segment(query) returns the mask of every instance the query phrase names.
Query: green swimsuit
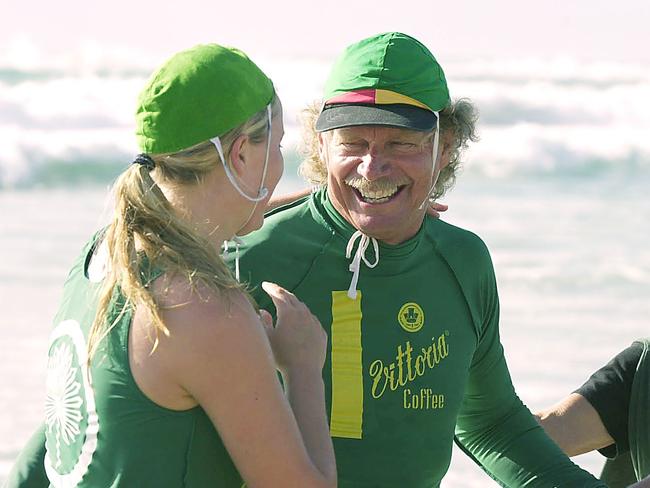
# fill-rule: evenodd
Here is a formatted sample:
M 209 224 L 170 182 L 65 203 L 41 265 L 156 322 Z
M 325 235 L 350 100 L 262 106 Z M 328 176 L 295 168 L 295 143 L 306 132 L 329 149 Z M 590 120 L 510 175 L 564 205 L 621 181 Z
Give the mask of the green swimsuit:
M 48 366 L 45 433 L 46 441 L 45 469 L 51 485 L 55 487 L 190 487 L 240 487 L 242 482 L 211 421 L 199 406 L 185 411 L 174 411 L 157 405 L 144 395 L 134 381 L 128 360 L 128 337 L 132 316 L 130 307 L 120 316 L 124 299 L 119 293 L 115 293 L 109 313 L 110 321 L 117 319 L 116 324 L 93 358 L 89 372 L 85 366 L 88 333 L 97 305 L 96 292 L 99 283 L 93 282 L 92 272 L 87 273 L 86 266 L 92 247 L 88 245 L 73 268 L 66 282 L 62 302 L 55 319 L 55 327 L 51 337 Z M 32 486 L 27 480 L 30 473 L 15 468 L 8 481 L 8 486 Z M 32 439 L 32 450 L 37 448 L 40 439 Z

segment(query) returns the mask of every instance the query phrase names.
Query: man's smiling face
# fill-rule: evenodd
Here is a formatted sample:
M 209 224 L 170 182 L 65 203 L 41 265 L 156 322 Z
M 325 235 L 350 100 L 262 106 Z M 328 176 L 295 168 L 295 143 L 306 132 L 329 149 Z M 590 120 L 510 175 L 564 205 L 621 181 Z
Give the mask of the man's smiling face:
M 319 134 L 320 156 L 327 166 L 328 174 L 328 194 L 334 206 L 341 215 L 356 228 L 365 234 L 390 244 L 397 244 L 410 238 L 420 229 L 426 209 L 420 208 L 430 192 L 434 179 L 433 156 L 433 131 L 425 132 L 389 127 L 368 125 L 336 129 Z

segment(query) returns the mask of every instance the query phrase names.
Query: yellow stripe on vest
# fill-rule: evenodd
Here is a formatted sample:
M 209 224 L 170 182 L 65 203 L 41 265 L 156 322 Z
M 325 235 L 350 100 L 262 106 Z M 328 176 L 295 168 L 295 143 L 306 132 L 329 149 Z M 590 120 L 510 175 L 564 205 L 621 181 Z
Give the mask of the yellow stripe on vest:
M 330 435 L 335 437 L 362 439 L 363 400 L 363 384 L 361 330 L 361 304 L 362 296 L 359 292 L 355 301 L 347 297 L 347 291 L 332 291 L 332 315 L 331 338 L 332 347 L 331 358 L 332 376 L 331 374 L 332 394 L 330 425 Z

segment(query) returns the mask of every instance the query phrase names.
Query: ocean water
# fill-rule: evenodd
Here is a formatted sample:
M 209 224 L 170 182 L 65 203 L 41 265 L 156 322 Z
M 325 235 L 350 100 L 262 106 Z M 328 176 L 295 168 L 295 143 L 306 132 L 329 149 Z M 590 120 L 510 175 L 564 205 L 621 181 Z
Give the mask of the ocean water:
M 445 67 L 452 98 L 470 98 L 481 111 L 481 141 L 468 155 L 467 171 L 493 178 L 509 178 L 515 176 L 554 177 L 592 177 L 598 175 L 647 173 L 650 169 L 650 66 L 618 63 L 581 63 L 567 59 L 550 60 L 523 59 L 513 60 L 441 61 Z M 135 67 L 132 58 L 115 59 L 100 64 L 72 60 L 37 69 L 3 65 L 0 57 L 0 168 L 0 188 L 24 188 L 109 182 L 132 158 L 137 151 L 134 135 L 133 113 L 138 93 L 152 67 L 151 60 L 144 59 Z M 299 140 L 298 116 L 302 107 L 318 98 L 330 63 L 312 60 L 260 59 L 259 63 L 271 76 L 283 103 L 286 131 L 284 146 L 291 149 Z
M 513 379 L 520 397 L 534 410 L 545 407 L 577 388 L 592 372 L 637 337 L 650 335 L 650 143 L 650 71 L 647 66 L 600 64 L 582 65 L 568 60 L 522 60 L 445 63 L 453 97 L 470 97 L 481 110 L 480 141 L 471 148 L 455 188 L 442 200 L 451 206 L 443 219 L 480 234 L 493 254 L 501 300 L 501 335 Z M 0 66 L 0 247 L 0 301 L 3 313 L 0 319 L 0 456 L 0 484 L 20 448 L 43 415 L 45 356 L 50 325 L 69 266 L 90 233 L 105 222 L 110 212 L 109 184 L 136 153 L 130 113 L 147 71 L 118 64 L 82 69 L 73 66 L 53 67 L 36 71 Z M 287 167 L 278 192 L 288 191 L 304 185 L 296 175 L 297 156 L 293 149 L 299 135 L 296 119 L 300 107 L 317 96 L 321 85 L 294 79 L 301 62 L 267 62 L 285 105 Z M 444 488 L 496 486 L 459 451 L 455 451 Z M 597 474 L 603 461 L 597 453 L 575 458 L 580 465 Z M 314 79 L 324 80 L 326 66 L 313 62 Z

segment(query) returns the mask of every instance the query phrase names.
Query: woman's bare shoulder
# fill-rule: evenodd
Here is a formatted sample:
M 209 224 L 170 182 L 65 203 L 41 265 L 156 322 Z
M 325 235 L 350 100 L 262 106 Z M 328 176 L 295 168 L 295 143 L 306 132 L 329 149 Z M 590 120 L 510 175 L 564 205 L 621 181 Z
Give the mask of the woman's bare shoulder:
M 170 332 L 175 331 L 179 328 L 185 329 L 189 323 L 194 327 L 207 327 L 211 329 L 217 325 L 228 326 L 233 324 L 233 319 L 239 322 L 243 321 L 256 320 L 256 314 L 251 303 L 242 290 L 238 289 L 220 289 L 212 287 L 201 281 L 191 281 L 186 277 L 178 274 L 166 274 L 162 276 L 152 284 L 152 293 L 161 313 L 164 322 Z
M 272 363 L 273 356 L 263 327 L 255 311 L 245 295 L 239 290 L 216 290 L 204 284 L 192 283 L 178 276 L 161 276 L 152 286 L 152 293 L 159 308 L 160 316 L 168 332 L 154 331 L 152 315 L 145 308 L 136 309 L 130 340 L 130 353 L 133 372 L 142 389 L 153 399 L 168 406 L 187 407 L 200 402 L 197 391 L 217 387 L 230 388 L 224 380 L 232 375 L 221 375 L 240 360 L 238 356 L 249 354 L 247 361 L 260 361 L 266 366 Z

